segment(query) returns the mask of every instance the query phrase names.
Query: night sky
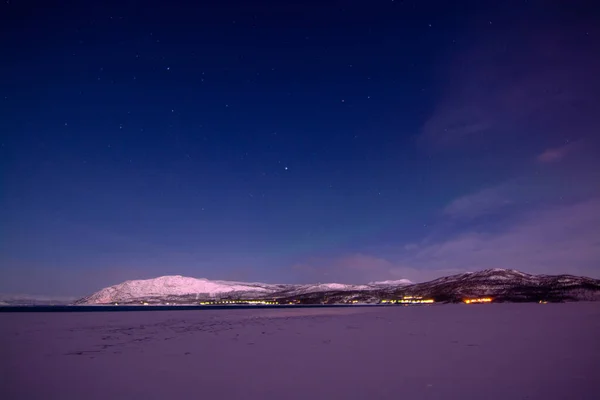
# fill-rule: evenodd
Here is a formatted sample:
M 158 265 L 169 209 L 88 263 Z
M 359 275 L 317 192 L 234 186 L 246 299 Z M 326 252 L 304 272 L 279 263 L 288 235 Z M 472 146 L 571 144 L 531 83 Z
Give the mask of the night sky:
M 600 278 L 600 8 L 591 1 L 497 1 L 273 1 L 239 0 L 199 1 L 1 1 L 0 19 L 0 293 L 79 296 L 125 280 L 177 274 L 214 279 L 291 283 L 330 282 L 353 283 L 406 278 L 421 281 L 452 273 L 496 267 L 513 268 L 532 273 L 571 273 Z

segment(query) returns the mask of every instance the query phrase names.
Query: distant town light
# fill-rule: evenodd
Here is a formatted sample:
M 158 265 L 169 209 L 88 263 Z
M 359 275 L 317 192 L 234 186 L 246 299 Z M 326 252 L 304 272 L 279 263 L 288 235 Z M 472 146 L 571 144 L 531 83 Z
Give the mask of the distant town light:
M 393 304 L 405 304 L 403 305 L 412 304 L 431 304 L 435 302 L 433 299 L 423 299 L 422 297 L 418 296 L 406 296 L 401 299 L 387 299 L 381 300 L 381 303 L 386 304 L 386 303 Z
M 482 303 L 488 303 L 492 302 L 492 298 L 488 297 L 483 297 L 485 298 L 479 298 L 465 299 L 463 300 L 465 304 Z

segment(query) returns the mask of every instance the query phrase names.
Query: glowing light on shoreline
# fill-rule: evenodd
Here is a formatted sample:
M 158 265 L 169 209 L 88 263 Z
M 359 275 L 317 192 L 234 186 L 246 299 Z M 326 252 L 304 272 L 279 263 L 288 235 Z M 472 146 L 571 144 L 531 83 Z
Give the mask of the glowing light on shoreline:
M 467 299 L 463 300 L 465 304 L 484 303 L 488 303 L 492 302 L 492 298 L 488 297 L 484 297 L 486 298 L 479 298 Z

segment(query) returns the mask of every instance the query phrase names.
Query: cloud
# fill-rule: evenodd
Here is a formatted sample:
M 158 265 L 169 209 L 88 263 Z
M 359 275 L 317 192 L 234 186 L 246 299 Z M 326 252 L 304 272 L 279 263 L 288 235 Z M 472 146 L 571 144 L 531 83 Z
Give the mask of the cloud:
M 536 160 L 541 163 L 552 163 L 560 161 L 573 152 L 578 148 L 579 142 L 570 142 L 563 146 L 552 148 L 547 149 L 536 157 Z
M 425 268 L 436 270 L 448 269 L 473 270 L 496 267 L 501 268 L 514 268 L 535 273 L 577 273 L 591 276 L 600 277 L 600 197 L 569 204 L 559 205 L 529 211 L 513 222 L 504 230 L 483 232 L 476 230 L 469 230 L 434 243 L 424 245 L 412 252 L 406 252 L 401 262 L 416 269 Z
M 537 160 L 540 162 L 545 163 L 549 163 L 558 161 L 562 159 L 565 155 L 564 151 L 561 151 L 561 149 L 547 149 L 547 150 L 542 153 L 543 154 L 538 155 Z
M 452 201 L 444 208 L 442 216 L 429 236 L 421 241 L 417 247 L 411 249 L 405 248 L 402 257 L 398 260 L 401 264 L 416 268 L 477 270 L 491 267 L 514 268 L 536 273 L 577 273 L 600 277 L 600 187 L 597 183 L 600 179 L 597 143 L 588 138 L 559 147 L 548 153 L 552 155 L 552 162 L 561 157 L 560 168 L 540 168 L 533 164 L 518 177 L 462 196 Z M 486 216 L 485 224 L 481 224 L 476 218 Z M 577 157 L 565 157 L 575 153 Z
M 450 99 L 447 103 L 443 102 L 425 123 L 422 129 L 421 139 L 434 146 L 447 148 L 471 140 L 478 135 L 488 132 L 493 126 L 493 119 L 479 106 L 470 106 L 466 104 L 462 108 L 458 108 Z
M 443 214 L 452 218 L 474 218 L 495 212 L 499 209 L 510 205 L 514 203 L 514 197 L 513 193 L 516 183 L 510 182 L 501 185 L 483 189 L 477 192 L 460 197 L 453 201 L 444 208 Z
M 574 201 L 588 198 L 590 193 L 581 189 L 592 183 L 592 179 L 582 178 L 582 166 L 573 166 L 572 163 L 566 163 L 564 170 L 565 180 L 576 180 L 580 185 L 570 187 L 568 192 L 564 190 L 564 184 L 558 175 L 541 175 L 534 169 L 524 170 L 522 175 L 497 184 L 485 187 L 452 200 L 443 210 L 443 216 L 453 221 L 466 221 L 486 216 L 503 217 L 521 212 L 530 208 L 549 205 L 565 200 Z

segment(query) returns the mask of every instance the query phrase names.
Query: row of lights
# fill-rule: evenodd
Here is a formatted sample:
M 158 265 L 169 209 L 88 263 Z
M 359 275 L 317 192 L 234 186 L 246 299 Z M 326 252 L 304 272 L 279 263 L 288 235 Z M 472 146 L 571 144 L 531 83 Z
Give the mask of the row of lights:
M 243 301 L 245 300 L 233 301 L 226 300 L 224 301 L 217 301 L 199 302 L 199 305 L 207 305 L 228 304 L 247 304 L 268 305 L 273 305 L 280 304 L 274 301 L 261 301 L 255 300 Z M 290 304 L 292 304 L 291 301 Z
M 406 296 L 401 299 L 389 300 L 385 299 L 380 302 L 384 304 L 429 304 L 434 303 L 434 299 L 422 299 L 422 297 L 412 296 Z M 248 304 L 271 305 L 279 305 L 280 303 L 272 301 L 256 301 L 252 300 L 246 301 L 240 301 L 199 302 L 199 305 L 231 304 Z M 488 297 L 483 298 L 479 298 L 465 299 L 462 301 L 466 304 L 492 303 L 492 298 Z M 290 301 L 288 305 L 298 304 L 298 301 Z M 540 299 L 539 304 L 547 304 L 548 302 Z M 354 304 L 358 303 L 358 300 L 353 300 L 349 303 Z M 145 305 L 149 305 L 149 303 L 141 301 L 140 304 Z M 113 305 L 118 306 L 117 301 Z M 166 305 L 170 305 L 170 303 L 166 303 Z
M 434 303 L 434 299 L 423 299 L 422 297 L 418 296 L 405 296 L 401 299 L 393 299 L 389 300 L 385 299 L 381 301 L 381 303 L 386 304 L 430 304 Z
M 487 303 L 491 303 L 492 302 L 492 298 L 488 297 L 483 297 L 485 298 L 481 298 L 465 299 L 464 302 L 466 304 Z

